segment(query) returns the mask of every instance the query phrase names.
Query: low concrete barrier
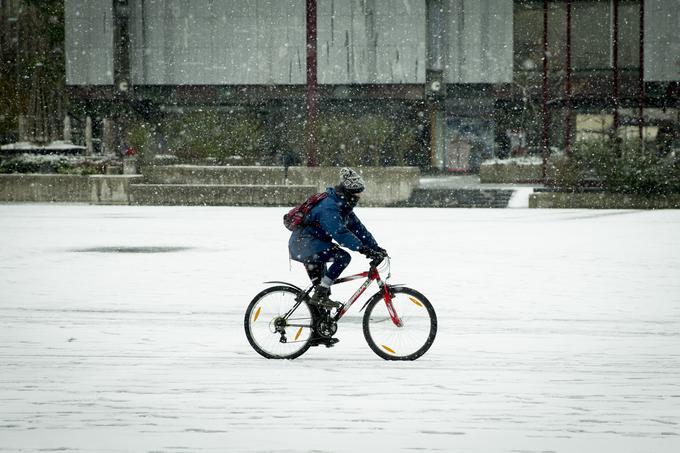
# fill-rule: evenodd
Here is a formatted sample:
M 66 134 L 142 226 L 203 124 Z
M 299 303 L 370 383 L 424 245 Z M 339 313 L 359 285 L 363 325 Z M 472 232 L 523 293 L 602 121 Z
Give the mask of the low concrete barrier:
M 259 184 L 272 185 L 285 185 L 284 167 L 243 166 L 245 167 L 217 166 L 177 165 L 165 165 L 163 166 L 151 166 L 144 169 L 145 182 L 151 184 L 191 184 L 202 185 L 206 184 L 223 185 L 255 185 Z
M 0 178 L 0 201 L 7 202 L 90 202 L 90 194 L 88 176 L 72 175 L 38 174 L 2 174 Z
M 94 175 L 89 177 L 90 198 L 89 201 L 94 204 L 129 204 L 130 184 L 143 181 L 144 177 L 141 175 Z
M 529 208 L 538 208 L 577 209 L 676 209 L 680 208 L 680 194 L 660 195 L 650 197 L 638 195 L 597 192 L 574 193 L 564 192 L 541 192 L 532 194 L 529 198 Z
M 168 166 L 156 166 L 144 170 L 145 183 L 163 185 L 172 184 L 195 185 L 245 185 L 249 186 L 264 185 L 313 186 L 318 191 L 324 191 L 326 187 L 336 185 L 339 180 L 339 167 L 289 167 L 287 173 L 283 167 L 259 167 L 255 166 L 245 167 L 174 165 Z M 362 206 L 385 206 L 408 200 L 413 190 L 419 187 L 420 171 L 417 167 L 365 167 L 356 169 L 365 179 L 366 189 L 362 197 Z
M 211 184 L 207 185 L 165 184 L 135 184 L 130 186 L 130 204 L 145 205 L 178 205 L 233 206 L 292 206 L 303 201 L 316 190 L 313 186 L 249 185 L 219 185 Z
M 419 187 L 420 179 L 420 170 L 416 167 L 363 167 L 354 169 L 364 177 L 366 187 L 361 199 L 361 206 L 385 206 L 408 200 L 414 190 Z M 288 180 L 289 184 L 313 185 L 317 187 L 317 191 L 324 191 L 327 187 L 336 185 L 339 181 L 339 168 L 331 167 L 290 167 L 288 173 Z
M 180 204 L 283 206 L 299 203 L 312 193 L 323 190 L 339 182 L 339 168 L 329 167 L 290 167 L 287 172 L 283 167 L 220 167 L 173 165 L 146 168 L 143 175 L 95 175 L 91 176 L 26 174 L 16 175 L 0 175 L 0 201 L 53 202 L 90 202 L 96 204 Z M 365 178 L 366 186 L 361 203 L 365 206 L 387 206 L 407 201 L 419 185 L 420 171 L 413 167 L 368 167 L 356 169 Z
M 496 184 L 503 183 L 518 183 L 533 182 L 543 180 L 543 176 L 542 172 L 543 168 L 542 160 L 535 157 L 527 157 L 525 158 L 515 158 L 504 160 L 492 160 L 483 162 L 480 167 L 479 175 L 481 183 L 492 183 Z M 548 177 L 554 176 L 554 164 L 551 159 L 547 168 Z

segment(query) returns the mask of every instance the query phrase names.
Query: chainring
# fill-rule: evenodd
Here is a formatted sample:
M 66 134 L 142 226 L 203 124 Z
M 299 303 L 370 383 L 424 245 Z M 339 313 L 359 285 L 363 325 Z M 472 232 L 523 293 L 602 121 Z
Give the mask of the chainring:
M 316 325 L 316 330 L 317 334 L 324 338 L 331 338 L 337 331 L 338 327 L 337 322 L 331 319 L 326 318 L 322 318 Z

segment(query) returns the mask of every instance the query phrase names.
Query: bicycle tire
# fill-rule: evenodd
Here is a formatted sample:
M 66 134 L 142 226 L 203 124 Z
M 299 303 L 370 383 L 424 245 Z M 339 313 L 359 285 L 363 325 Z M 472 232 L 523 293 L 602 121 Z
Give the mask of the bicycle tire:
M 271 331 L 271 326 L 277 316 L 281 316 L 293 307 L 295 299 L 301 292 L 289 286 L 275 286 L 265 289 L 256 295 L 247 307 L 244 318 L 244 328 L 248 341 L 253 349 L 262 356 L 269 359 L 294 359 L 302 355 L 310 348 L 314 322 L 312 311 L 306 302 L 302 301 L 296 311 L 301 310 L 307 312 L 300 314 L 305 317 L 309 314 L 309 333 L 304 335 L 302 340 L 297 340 L 304 328 L 299 326 L 299 331 L 293 334 L 295 342 L 280 343 L 281 334 Z M 275 307 L 276 299 L 270 302 L 275 305 L 262 310 L 265 302 L 269 303 L 272 295 L 277 293 L 284 295 L 279 302 L 279 306 Z M 264 328 L 266 322 L 271 334 L 269 339 Z M 253 327 L 259 320 L 258 333 L 253 332 Z M 288 348 L 280 345 L 290 345 L 295 343 L 296 347 Z
M 401 286 L 389 288 L 393 298 L 394 308 L 404 323 L 402 327 L 395 326 L 388 314 L 385 306 L 380 306 L 379 302 L 384 302 L 384 295 L 382 291 L 375 294 L 368 302 L 363 319 L 363 330 L 365 339 L 372 351 L 385 360 L 397 360 L 410 361 L 415 360 L 427 352 L 434 342 L 437 331 L 437 318 L 433 307 L 429 300 L 421 293 L 411 288 Z M 413 342 L 416 346 L 410 346 L 406 344 L 410 334 L 415 333 L 415 328 L 419 330 Z M 416 316 L 409 315 L 411 309 Z M 403 303 L 401 296 L 405 296 Z

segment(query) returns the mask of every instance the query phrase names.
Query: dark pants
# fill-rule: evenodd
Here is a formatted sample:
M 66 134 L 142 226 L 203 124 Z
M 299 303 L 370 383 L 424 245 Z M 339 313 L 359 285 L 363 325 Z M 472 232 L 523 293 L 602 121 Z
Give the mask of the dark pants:
M 320 283 L 321 279 L 325 276 L 334 281 L 339 277 L 343 270 L 347 267 L 351 260 L 350 254 L 343 250 L 337 247 L 333 247 L 314 255 L 308 260 L 304 262 L 305 268 L 313 284 L 316 285 Z M 332 262 L 331 266 L 327 269 L 326 263 Z

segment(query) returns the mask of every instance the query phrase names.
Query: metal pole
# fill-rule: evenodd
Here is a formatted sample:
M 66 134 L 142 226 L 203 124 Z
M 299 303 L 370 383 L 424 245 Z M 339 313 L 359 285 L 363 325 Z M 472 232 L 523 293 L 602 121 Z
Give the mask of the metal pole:
M 641 149 L 644 149 L 644 100 L 645 96 L 644 77 L 644 15 L 645 9 L 644 4 L 644 0 L 640 0 L 639 11 L 639 21 L 640 19 L 639 28 L 639 85 L 638 92 L 639 96 L 638 101 L 638 129 Z
M 306 0 L 306 62 L 307 66 L 306 107 L 306 148 L 309 167 L 314 167 L 318 165 L 317 156 L 316 125 L 318 93 L 317 80 L 317 0 Z
M 548 0 L 543 0 L 543 72 L 542 79 L 542 117 L 543 122 L 542 141 L 542 155 L 543 159 L 542 168 L 542 178 L 545 183 L 547 180 L 547 171 L 549 150 L 548 147 L 548 139 L 549 123 L 547 103 L 548 99 Z
M 619 4 L 618 0 L 612 0 L 613 8 L 613 26 L 612 49 L 613 85 L 613 130 L 615 142 L 618 150 L 619 109 L 619 75 L 618 52 L 619 21 L 618 18 L 618 8 Z
M 565 130 L 565 151 L 567 155 L 571 155 L 571 134 L 572 98 L 571 75 L 572 75 L 571 56 L 571 24 L 572 2 L 571 0 L 567 0 L 566 3 L 566 79 L 566 107 Z

